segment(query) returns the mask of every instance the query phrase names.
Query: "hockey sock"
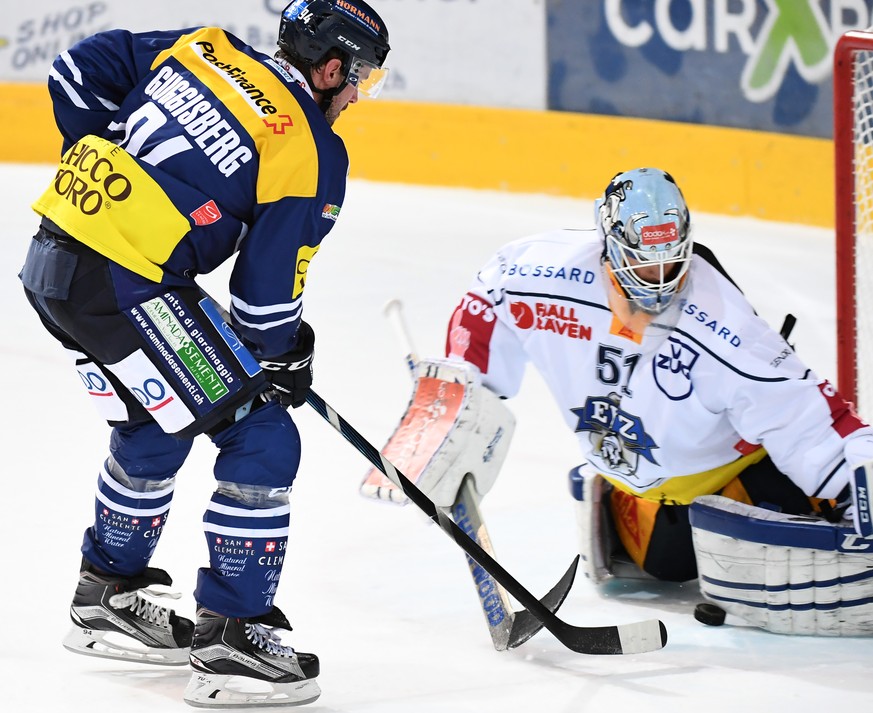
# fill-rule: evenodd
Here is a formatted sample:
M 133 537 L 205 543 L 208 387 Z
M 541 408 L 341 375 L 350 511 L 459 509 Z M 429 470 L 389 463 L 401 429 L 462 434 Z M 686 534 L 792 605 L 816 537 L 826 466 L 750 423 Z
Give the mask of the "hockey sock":
M 287 543 L 290 507 L 287 503 L 269 507 L 257 508 L 219 493 L 214 493 L 204 517 L 204 529 L 210 555 L 210 567 L 199 569 L 195 597 L 199 605 L 224 616 L 233 617 L 254 617 L 271 610 L 282 569 Z
M 143 492 L 136 490 L 121 482 L 112 477 L 110 470 L 110 462 L 108 459 L 99 473 L 95 503 L 95 524 L 85 532 L 82 550 L 84 557 L 101 570 L 124 575 L 136 575 L 147 567 L 167 519 L 174 490 L 174 478 L 168 478 L 153 484 Z

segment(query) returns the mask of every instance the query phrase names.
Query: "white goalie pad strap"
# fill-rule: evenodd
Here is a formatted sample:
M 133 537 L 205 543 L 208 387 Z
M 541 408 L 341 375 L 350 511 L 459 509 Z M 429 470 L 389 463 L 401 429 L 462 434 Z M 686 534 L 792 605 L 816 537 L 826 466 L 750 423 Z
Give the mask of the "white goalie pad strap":
M 476 491 L 481 498 L 493 485 L 508 450 L 515 426 L 515 417 L 495 394 L 482 385 L 478 369 L 464 362 L 441 359 L 421 360 L 417 366 L 415 387 L 409 404 L 398 426 L 382 451 L 383 455 L 439 507 L 451 507 L 465 475 L 472 474 Z M 361 486 L 362 495 L 406 504 L 407 497 L 377 469 L 370 469 Z
M 783 514 L 737 502 L 720 496 L 710 495 L 696 498 L 689 509 L 701 591 L 704 597 L 751 624 L 776 633 L 806 635 L 852 636 L 873 634 L 873 539 L 860 538 L 851 527 L 834 525 L 818 518 Z

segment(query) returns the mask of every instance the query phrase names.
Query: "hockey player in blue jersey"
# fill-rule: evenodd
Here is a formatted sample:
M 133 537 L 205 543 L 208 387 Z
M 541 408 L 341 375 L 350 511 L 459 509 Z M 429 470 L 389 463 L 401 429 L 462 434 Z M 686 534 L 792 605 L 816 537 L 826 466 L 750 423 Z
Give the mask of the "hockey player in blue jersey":
M 198 706 L 301 704 L 318 698 L 318 658 L 282 644 L 280 632 L 291 628 L 274 601 L 289 531 L 289 495 L 301 457 L 298 431 L 286 408 L 303 405 L 312 377 L 314 332 L 302 318 L 307 267 L 342 211 L 349 162 L 343 142 L 331 129 L 339 114 L 362 95 L 376 96 L 384 79 L 389 36 L 383 20 L 362 0 L 295 0 L 282 12 L 276 56 L 265 56 L 216 26 L 135 34 L 120 29 L 99 33 L 60 53 L 50 69 L 49 87 L 64 149 L 55 176 L 33 208 L 43 217 L 20 274 L 28 299 L 48 331 L 66 348 L 103 418 L 112 426 L 109 454 L 98 476 L 94 523 L 85 531 L 81 574 L 70 611 L 74 626 L 64 646 L 91 655 L 168 664 L 191 664 L 194 670 L 184 700 Z M 219 449 L 214 470 L 217 486 L 203 518 L 210 563 L 198 572 L 196 624 L 143 597 L 150 585 L 171 585 L 168 573 L 148 566 L 170 508 L 176 475 L 198 434 L 206 433 Z M 195 281 L 233 256 L 229 315 L 218 308 Z M 261 692 L 252 698 L 245 684 L 256 680 Z M 232 676 L 243 682 L 231 691 L 226 685 Z M 111 640 L 121 633 L 128 643 Z

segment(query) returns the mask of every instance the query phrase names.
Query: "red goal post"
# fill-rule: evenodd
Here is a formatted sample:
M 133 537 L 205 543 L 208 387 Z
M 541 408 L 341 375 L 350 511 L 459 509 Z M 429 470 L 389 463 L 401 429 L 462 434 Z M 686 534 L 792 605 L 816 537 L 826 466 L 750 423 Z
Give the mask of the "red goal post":
M 836 265 L 837 363 L 837 386 L 843 396 L 856 404 L 860 413 L 868 418 L 873 417 L 873 32 L 851 31 L 842 36 L 835 47 L 833 82 L 834 121 Z

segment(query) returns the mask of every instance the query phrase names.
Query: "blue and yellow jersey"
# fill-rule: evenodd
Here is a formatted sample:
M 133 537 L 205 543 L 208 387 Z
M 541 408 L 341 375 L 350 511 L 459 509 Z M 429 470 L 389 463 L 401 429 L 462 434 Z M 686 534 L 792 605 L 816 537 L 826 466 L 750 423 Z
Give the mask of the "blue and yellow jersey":
M 231 310 L 236 328 L 257 357 L 275 357 L 293 349 L 302 308 L 302 295 L 309 263 L 335 222 L 344 198 L 348 159 L 342 140 L 334 133 L 293 68 L 287 68 L 217 27 L 137 34 L 119 30 L 100 33 L 80 42 L 54 60 L 49 81 L 56 120 L 64 139 L 63 155 L 52 183 L 34 204 L 34 210 L 127 270 L 115 272 L 131 277 L 115 281 L 120 308 L 142 300 L 143 285 L 153 284 L 155 294 L 209 272 L 238 252 L 231 278 Z

